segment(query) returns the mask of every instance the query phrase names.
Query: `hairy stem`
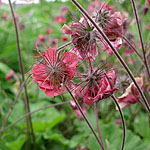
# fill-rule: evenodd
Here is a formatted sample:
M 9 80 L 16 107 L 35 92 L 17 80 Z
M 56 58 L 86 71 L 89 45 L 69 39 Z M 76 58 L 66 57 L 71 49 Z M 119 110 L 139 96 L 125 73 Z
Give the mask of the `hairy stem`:
M 101 142 L 100 141 L 97 135 L 96 134 L 96 133 L 92 126 L 83 112 L 78 102 L 73 95 L 70 90 L 67 86 L 65 86 L 70 95 L 75 103 L 78 109 L 82 115 L 87 124 L 91 130 L 96 139 L 98 143 L 102 149 L 103 150 L 104 150 L 104 149 Z
M 125 143 L 126 133 L 126 129 L 125 120 L 123 114 L 119 105 L 114 95 L 111 96 L 119 111 L 122 122 L 123 128 L 123 139 L 122 146 L 122 150 L 124 150 Z
M 57 47 L 57 51 L 61 50 L 62 49 L 71 44 L 72 44 L 72 41 L 69 42 L 63 45 L 58 48 Z
M 143 99 L 146 106 L 150 114 L 150 107 L 141 89 L 137 83 L 131 71 L 127 65 L 118 52 L 113 46 L 106 35 L 105 34 L 102 30 L 97 24 L 89 15 L 85 9 L 75 0 L 72 0 L 72 1 L 81 12 L 84 16 L 88 18 L 89 20 L 97 30 L 102 36 L 106 42 L 110 47 L 117 57 L 122 65 L 125 69 L 132 80 L 137 88 L 140 94 Z
M 46 106 L 43 107 L 35 110 L 31 112 L 26 113 L 26 114 L 11 124 L 7 127 L 0 130 L 0 134 L 1 133 L 12 127 L 16 124 L 22 120 L 26 118 L 32 114 L 39 111 L 49 108 L 59 106 L 61 105 L 70 104 L 70 102 L 60 102 L 62 103 L 53 104 Z
M 24 71 L 22 58 L 21 53 L 20 44 L 18 31 L 17 24 L 13 8 L 11 1 L 12 0 L 9 0 L 9 3 L 13 19 L 15 28 L 16 36 L 17 47 L 19 60 L 19 62 L 22 78 L 23 83 L 25 80 L 24 75 Z M 29 116 L 28 115 L 27 122 L 27 128 L 28 132 L 27 139 L 29 136 L 30 129 L 31 127 L 31 132 L 33 140 L 34 145 L 34 149 L 36 150 L 36 144 L 35 137 L 33 129 L 31 117 Z M 24 101 L 27 114 L 29 112 L 30 112 L 29 102 L 29 98 L 28 96 L 26 84 L 24 84 L 25 95 L 25 99 Z
M 99 135 L 103 148 L 104 150 L 105 148 L 102 136 L 100 127 L 99 122 L 98 115 L 97 104 L 98 103 L 94 102 L 94 108 L 96 119 L 97 127 Z
M 134 0 L 131 0 L 132 5 L 135 17 L 138 31 L 139 35 L 142 48 L 143 58 L 144 58 L 144 62 L 147 72 L 149 80 L 150 80 L 150 70 L 149 70 L 146 56 L 146 52 L 144 46 L 144 44 L 141 32 L 139 21 L 137 12 Z

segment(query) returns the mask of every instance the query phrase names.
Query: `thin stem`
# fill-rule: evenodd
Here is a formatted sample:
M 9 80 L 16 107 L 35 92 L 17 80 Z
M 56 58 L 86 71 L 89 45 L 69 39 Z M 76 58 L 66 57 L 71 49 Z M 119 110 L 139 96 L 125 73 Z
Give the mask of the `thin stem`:
M 10 116 L 13 111 L 18 99 L 20 96 L 24 87 L 24 85 L 30 77 L 32 75 L 29 75 L 22 84 L 18 93 L 13 103 L 10 108 L 10 110 L 5 120 L 2 125 L 2 129 L 6 127 L 5 126 Z
M 122 150 L 124 150 L 125 143 L 126 133 L 126 129 L 125 120 L 123 114 L 119 105 L 114 95 L 111 96 L 119 111 L 122 122 L 123 128 L 123 139 L 122 146 Z
M 84 9 L 76 0 L 72 0 L 72 1 L 81 12 L 84 16 L 86 16 L 93 25 L 98 31 L 102 36 L 107 43 L 113 51 L 119 60 L 122 65 L 125 69 L 134 83 L 138 90 L 140 94 L 143 99 L 146 106 L 150 114 L 150 107 L 141 89 L 137 83 L 131 71 L 127 65 L 118 52 L 113 46 L 106 35 L 105 34 L 102 30 L 97 24 L 89 15 Z
M 78 109 L 82 115 L 87 124 L 91 130 L 97 141 L 101 148 L 104 150 L 104 149 L 101 142 L 100 141 L 97 135 L 96 134 L 96 133 L 92 126 L 83 112 L 78 102 L 73 95 L 70 90 L 67 86 L 65 86 L 70 95 L 74 101 Z
M 22 78 L 23 83 L 25 79 L 24 76 L 24 71 L 22 58 L 21 53 L 20 45 L 19 42 L 20 44 L 18 30 L 16 20 L 13 8 L 11 1 L 12 0 L 9 0 L 9 3 L 13 19 L 15 28 L 16 36 L 17 47 L 19 60 L 19 62 Z M 34 149 L 36 150 L 36 144 L 35 137 L 33 129 L 31 117 L 29 116 L 28 115 L 27 122 L 27 129 L 29 133 L 30 129 L 29 131 L 29 125 L 31 129 L 32 139 L 33 137 Z M 26 84 L 24 84 L 25 96 L 25 104 L 26 112 L 30 112 L 29 101 L 29 99 L 27 89 Z M 28 136 L 27 137 L 28 139 Z
M 139 35 L 142 48 L 142 50 L 144 61 L 148 76 L 148 77 L 150 81 L 150 70 L 149 70 L 147 61 L 146 56 L 146 52 L 144 46 L 144 44 L 141 32 L 139 21 L 137 12 L 134 0 L 131 0 L 132 5 L 135 17 L 138 31 Z
M 12 127 L 20 121 L 24 119 L 34 113 L 45 109 L 58 106 L 68 104 L 70 104 L 70 102 L 62 102 L 60 103 L 54 104 L 46 106 L 43 107 L 35 110 L 31 112 L 26 113 L 25 115 L 21 117 L 17 120 L 11 124 L 7 127 L 3 129 L 0 130 L 0 134 L 1 133 Z
M 69 42 L 63 45 L 58 48 L 57 47 L 57 51 L 61 50 L 62 49 L 71 44 L 72 44 L 72 41 Z
M 105 148 L 102 136 L 99 122 L 98 115 L 97 104 L 98 103 L 94 102 L 94 108 L 96 119 L 97 127 L 99 135 L 103 148 L 104 150 Z

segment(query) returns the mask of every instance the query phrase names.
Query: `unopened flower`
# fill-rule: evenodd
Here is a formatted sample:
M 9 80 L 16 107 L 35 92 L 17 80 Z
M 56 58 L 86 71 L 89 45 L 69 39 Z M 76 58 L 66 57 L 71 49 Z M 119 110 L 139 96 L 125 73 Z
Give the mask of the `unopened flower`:
M 128 106 L 132 104 L 134 104 L 139 100 L 140 96 L 140 95 L 134 83 L 132 82 L 129 87 L 128 87 L 123 95 L 117 98 L 118 103 L 121 109 Z M 140 88 L 142 88 L 143 84 L 143 80 L 142 77 L 136 77 L 135 79 Z
M 55 22 L 58 23 L 65 23 L 66 21 L 66 20 L 65 16 L 59 15 L 55 17 Z
M 12 80 L 14 77 L 14 71 L 12 69 L 8 72 L 10 73 L 5 75 L 5 79 L 9 81 L 13 81 Z
M 150 30 L 150 24 L 148 24 L 146 28 L 148 30 Z
M 46 39 L 44 35 L 40 34 L 38 37 L 37 41 L 35 42 L 35 46 L 38 46 L 40 43 L 45 41 Z
M 48 48 L 46 52 L 42 52 L 41 54 L 41 58 L 42 56 L 44 62 L 39 64 L 35 64 L 34 68 L 32 70 L 32 76 L 35 82 L 36 81 L 38 83 L 41 90 L 44 91 L 47 96 L 55 96 L 59 95 L 65 91 L 64 86 L 64 84 L 69 84 L 70 81 L 73 77 L 76 71 L 76 67 L 78 60 L 76 54 L 69 52 L 64 52 L 61 57 L 60 59 L 59 57 L 59 53 L 58 55 L 55 48 Z
M 62 14 L 66 14 L 68 12 L 68 8 L 67 7 L 63 7 L 63 9 L 62 7 L 60 13 Z
M 115 88 L 114 88 L 116 80 L 116 75 L 114 70 L 113 68 L 109 70 L 106 72 L 105 70 L 99 71 L 101 72 L 96 72 L 95 76 L 94 74 L 92 75 L 89 83 L 84 89 L 84 97 L 83 99 L 85 103 L 89 105 L 93 103 L 95 101 L 101 100 L 107 98 L 112 95 L 114 91 L 119 90 Z
M 75 89 L 74 93 L 74 97 L 78 102 L 84 114 L 86 113 L 85 106 L 84 107 L 83 97 L 82 90 L 80 86 L 79 86 Z M 72 98 L 70 102 L 70 103 L 75 113 L 77 114 L 78 118 L 82 117 L 82 115 L 78 109 L 74 101 L 73 100 Z
M 62 42 L 67 42 L 68 41 L 68 37 L 65 35 L 63 35 L 61 39 L 62 39 Z
M 49 41 L 49 47 L 53 47 L 52 48 L 56 47 L 59 41 L 57 38 L 50 38 Z
M 150 0 L 147 0 L 147 3 L 150 7 Z
M 50 29 L 49 27 L 46 31 L 47 32 L 45 33 L 49 35 L 52 31 L 51 27 Z
M 3 13 L 2 16 L 3 19 L 6 20 L 8 19 L 8 14 L 7 13 Z

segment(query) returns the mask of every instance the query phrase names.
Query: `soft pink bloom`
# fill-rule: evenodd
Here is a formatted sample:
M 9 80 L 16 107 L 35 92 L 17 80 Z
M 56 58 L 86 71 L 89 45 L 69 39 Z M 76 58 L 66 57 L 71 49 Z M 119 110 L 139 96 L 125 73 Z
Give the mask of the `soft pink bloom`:
M 35 46 L 38 46 L 40 43 L 45 41 L 46 39 L 44 35 L 40 34 L 38 37 L 37 41 L 35 42 Z
M 49 34 L 47 35 L 51 34 L 52 30 L 53 29 L 49 28 L 46 30 L 46 34 Z
M 140 97 L 140 95 L 136 87 L 133 82 L 132 82 L 129 87 L 128 87 L 123 95 L 117 98 L 118 103 L 121 109 L 128 106 L 132 104 L 135 104 L 138 100 Z M 136 77 L 135 79 L 137 83 L 140 87 L 141 89 L 143 85 L 143 78 L 141 77 Z
M 59 15 L 55 17 L 55 22 L 60 23 L 65 23 L 66 21 L 66 20 L 65 16 Z
M 68 12 L 68 8 L 67 7 L 63 7 L 60 12 L 62 14 L 66 14 Z
M 85 107 L 83 101 L 83 96 L 81 87 L 77 87 L 74 92 L 74 96 L 78 102 L 84 114 L 86 113 Z M 75 113 L 77 114 L 78 118 L 82 117 L 82 115 L 78 109 L 74 101 L 73 100 L 72 98 L 70 102 L 70 103 Z
M 5 20 L 9 19 L 8 18 L 8 14 L 4 12 L 2 15 L 2 18 Z
M 35 65 L 32 70 L 32 76 L 35 82 L 36 81 L 38 83 L 41 90 L 44 91 L 47 96 L 55 96 L 59 95 L 65 91 L 64 86 L 64 84 L 69 84 L 70 81 L 73 77 L 76 71 L 76 67 L 78 60 L 77 56 L 74 54 L 70 52 L 64 52 L 61 57 L 61 59 L 59 58 L 59 54 L 57 54 L 57 52 L 55 48 L 47 48 L 49 49 L 45 52 L 42 52 L 41 55 L 43 57 L 44 61 L 42 64 L 35 64 Z
M 61 39 L 62 39 L 62 42 L 67 42 L 68 41 L 68 37 L 65 35 L 63 35 Z
M 118 119 L 119 120 L 115 120 L 115 124 L 118 125 L 122 124 L 122 120 Z
M 90 87 L 87 86 L 84 90 L 84 96 L 83 101 L 88 105 L 92 104 L 95 101 L 104 99 L 112 95 L 114 91 L 119 90 L 115 88 L 114 88 L 116 80 L 116 75 L 114 70 L 113 68 L 111 69 L 105 73 L 105 70 L 104 72 L 104 76 L 97 81 L 93 82 L 95 83 Z
M 146 29 L 149 30 L 150 30 L 150 24 L 148 24 Z
M 3 2 L 0 0 L 0 6 L 3 5 Z
M 11 69 L 9 72 L 9 74 L 6 74 L 5 77 L 6 80 L 11 81 L 14 77 L 14 71 Z
M 56 47 L 59 41 L 57 38 L 53 38 L 49 39 L 49 47 L 54 47 L 52 48 Z
M 150 7 L 150 0 L 147 0 L 147 3 Z

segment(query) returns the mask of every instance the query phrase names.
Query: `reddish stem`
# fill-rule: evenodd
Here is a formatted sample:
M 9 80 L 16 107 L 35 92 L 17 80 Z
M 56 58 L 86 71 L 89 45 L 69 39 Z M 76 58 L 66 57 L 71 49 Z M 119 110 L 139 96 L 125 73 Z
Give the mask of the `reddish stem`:
M 102 36 L 107 43 L 115 54 L 119 60 L 122 65 L 126 70 L 132 80 L 137 88 L 140 94 L 143 99 L 146 106 L 150 114 L 150 107 L 141 89 L 138 85 L 131 71 L 127 65 L 118 52 L 113 46 L 106 35 L 105 34 L 102 30 L 97 24 L 89 15 L 85 9 L 75 0 L 72 0 L 72 1 L 81 12 L 84 16 L 88 18 L 89 20 L 98 31 Z

